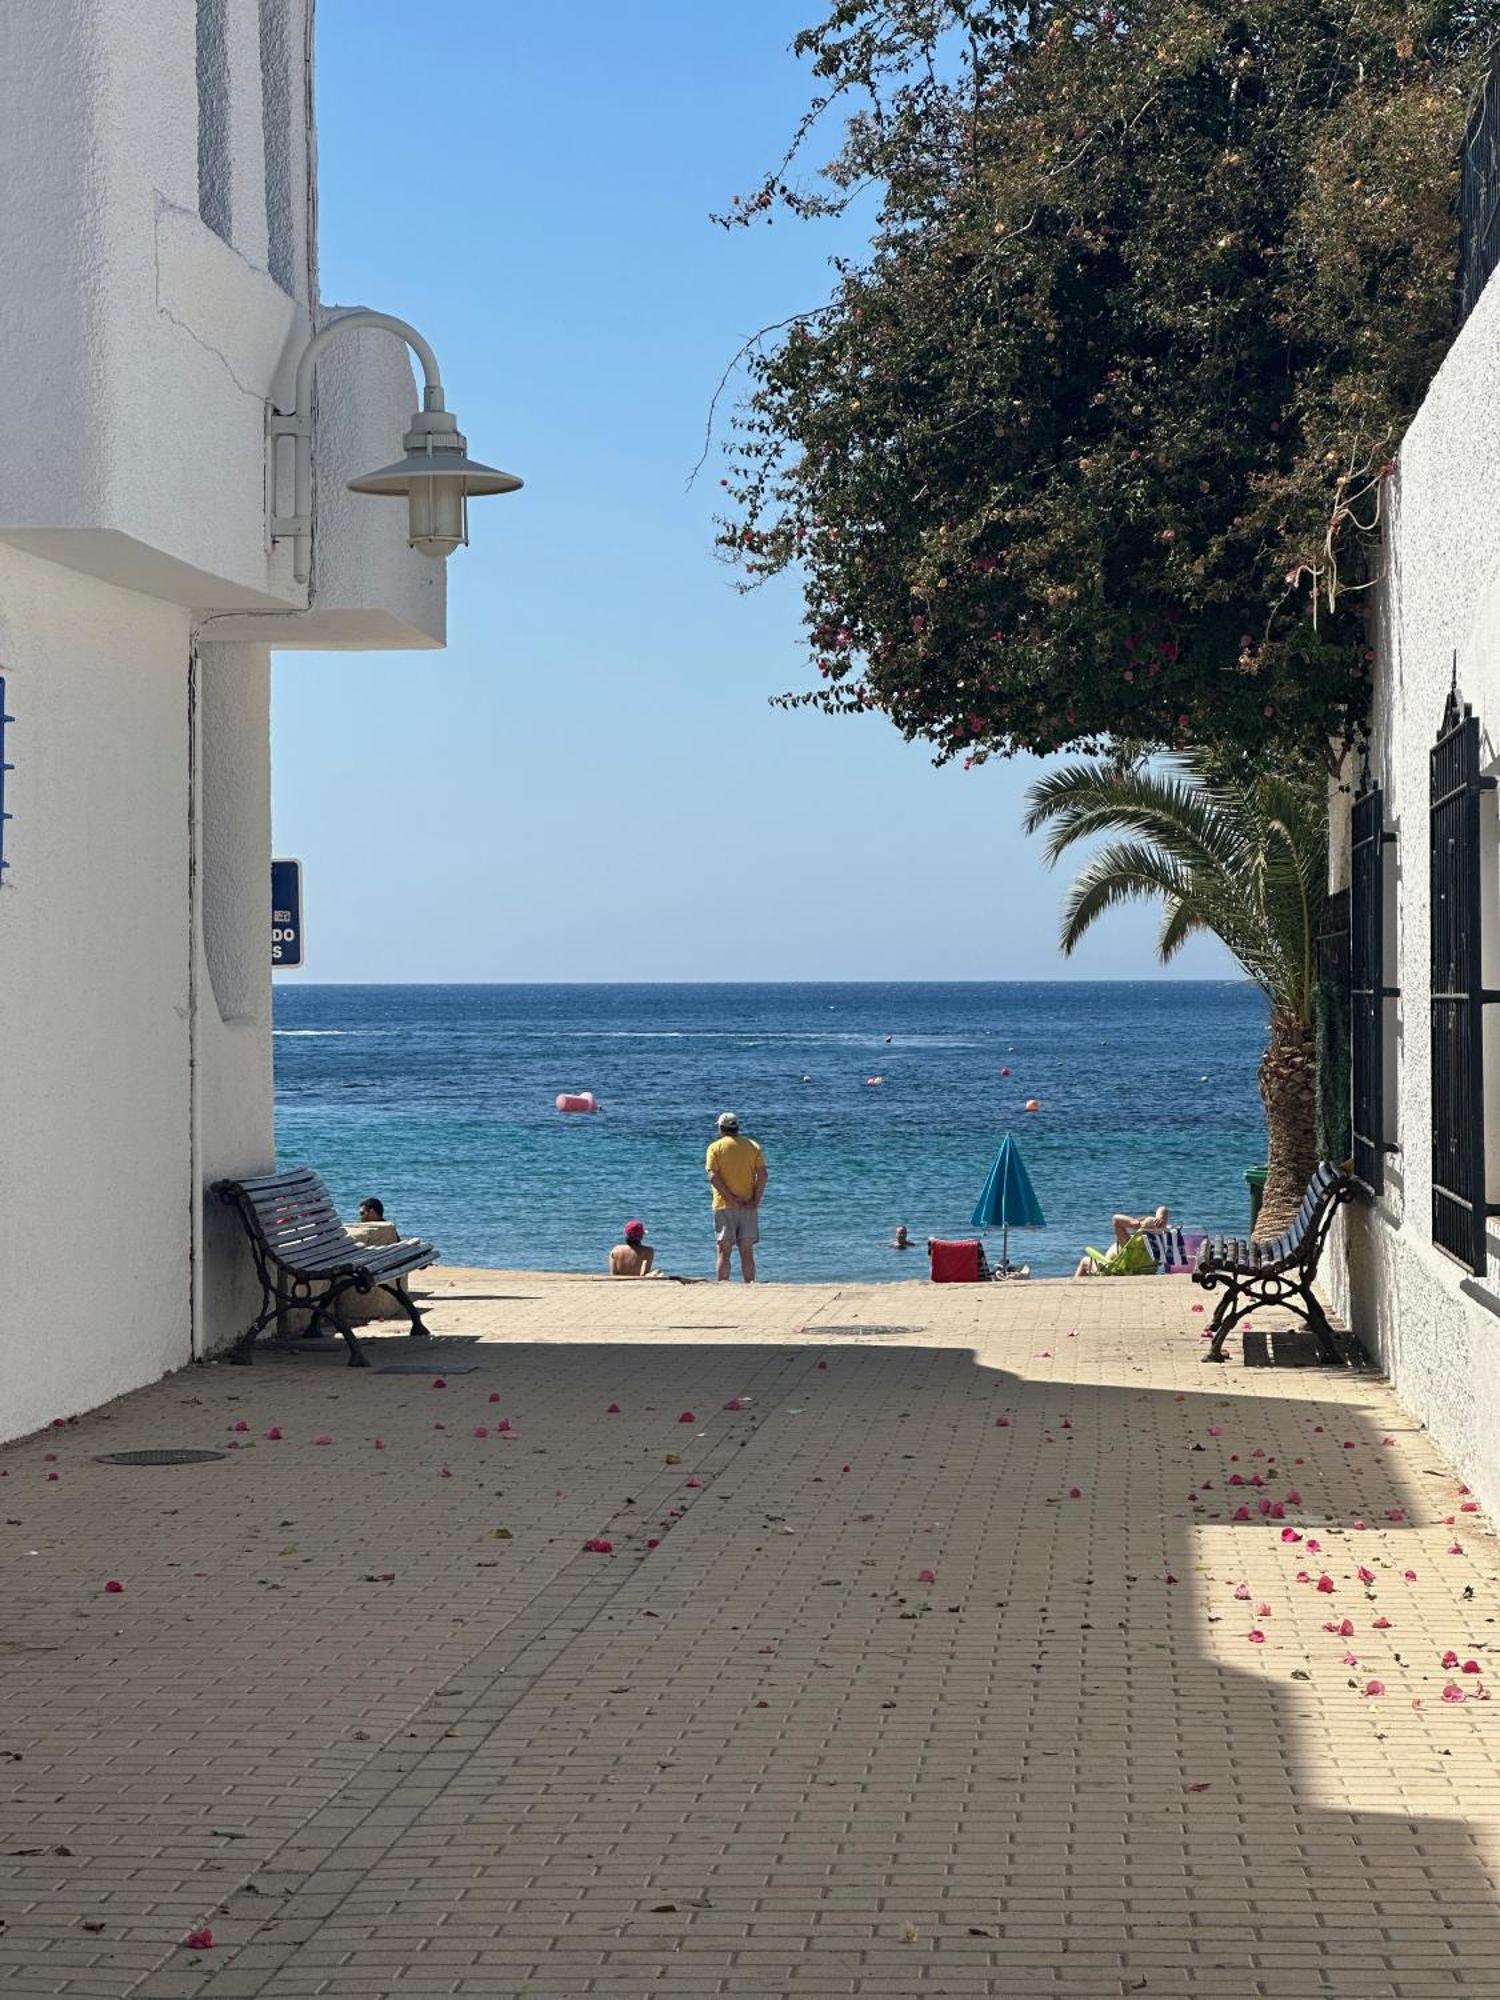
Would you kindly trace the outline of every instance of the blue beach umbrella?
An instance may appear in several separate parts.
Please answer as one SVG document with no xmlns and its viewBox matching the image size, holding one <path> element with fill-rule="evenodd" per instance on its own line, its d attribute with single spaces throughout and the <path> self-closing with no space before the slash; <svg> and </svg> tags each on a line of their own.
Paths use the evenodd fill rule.
<svg viewBox="0 0 1500 2000">
<path fill-rule="evenodd" d="M 999 1227 L 1003 1232 L 1002 1265 L 1008 1268 L 1008 1236 L 1011 1228 L 1045 1228 L 1045 1219 L 1019 1149 L 1011 1134 L 1006 1134 L 998 1149 L 971 1219 L 971 1226 L 981 1229 Z"/>
</svg>

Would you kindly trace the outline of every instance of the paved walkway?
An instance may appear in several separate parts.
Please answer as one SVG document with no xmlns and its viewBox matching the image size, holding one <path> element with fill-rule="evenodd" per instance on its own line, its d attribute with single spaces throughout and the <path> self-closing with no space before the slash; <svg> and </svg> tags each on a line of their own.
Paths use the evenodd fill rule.
<svg viewBox="0 0 1500 2000">
<path fill-rule="evenodd" d="M 1205 1369 L 1190 1287 L 1166 1282 L 869 1289 L 622 1286 L 444 1274 L 436 1364 L 414 1374 L 345 1371 L 334 1352 L 193 1371 L 0 1456 L 0 1994 L 239 2000 L 309 1996 L 758 1996 L 1500 1996 L 1500 1705 L 1485 1702 L 1497 1633 L 1497 1545 L 1448 1470 L 1377 1378 L 1301 1366 L 1293 1344 L 1251 1335 L 1251 1362 Z M 212 1462 L 146 1471 L 98 1463 L 102 1452 L 177 1446 L 226 1452 Z M 410 1360 L 398 1335 L 377 1356 Z"/>
</svg>

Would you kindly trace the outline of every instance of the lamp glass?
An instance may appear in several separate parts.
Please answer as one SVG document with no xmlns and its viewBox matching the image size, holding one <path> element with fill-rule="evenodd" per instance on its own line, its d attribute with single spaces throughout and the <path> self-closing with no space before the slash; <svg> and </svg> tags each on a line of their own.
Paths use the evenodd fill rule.
<svg viewBox="0 0 1500 2000">
<path fill-rule="evenodd" d="M 457 548 L 468 543 L 465 481 L 462 474 L 414 476 L 409 487 L 409 542 L 420 554 L 435 559 L 445 559 Z"/>
</svg>

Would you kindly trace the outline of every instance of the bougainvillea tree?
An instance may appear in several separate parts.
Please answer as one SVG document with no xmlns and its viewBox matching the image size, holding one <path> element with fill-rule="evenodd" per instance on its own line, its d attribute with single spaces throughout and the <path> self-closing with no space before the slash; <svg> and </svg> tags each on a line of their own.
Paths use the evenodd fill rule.
<svg viewBox="0 0 1500 2000">
<path fill-rule="evenodd" d="M 754 222 L 779 208 L 817 216 L 878 188 L 879 217 L 867 256 L 835 265 L 831 300 L 751 347 L 749 388 L 731 435 L 721 546 L 752 583 L 788 570 L 801 576 L 815 683 L 786 702 L 884 711 L 904 734 L 966 759 L 1124 738 L 1147 744 L 1322 751 L 1359 723 L 1367 684 L 1364 612 L 1378 564 L 1382 504 L 1401 437 L 1452 337 L 1458 152 L 1468 107 L 1500 18 L 1500 0 L 1414 6 L 1399 0 L 1132 0 L 1015 6 L 968 0 L 844 0 L 797 40 L 823 90 L 782 167 L 720 220 Z M 840 131 L 838 157 L 809 181 L 805 159 L 832 122 Z"/>
</svg>

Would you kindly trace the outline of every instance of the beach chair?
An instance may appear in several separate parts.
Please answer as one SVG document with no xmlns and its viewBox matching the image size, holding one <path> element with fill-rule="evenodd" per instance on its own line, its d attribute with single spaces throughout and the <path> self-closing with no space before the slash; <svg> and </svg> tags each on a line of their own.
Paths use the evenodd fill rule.
<svg viewBox="0 0 1500 2000">
<path fill-rule="evenodd" d="M 935 1283 L 971 1283 L 986 1282 L 992 1277 L 982 1242 L 977 1239 L 948 1240 L 928 1239 L 931 1281 Z"/>
<path fill-rule="evenodd" d="M 1161 1275 L 1191 1276 L 1204 1239 L 1204 1232 L 1186 1231 L 1176 1226 L 1158 1230 L 1146 1230 L 1141 1233 Z"/>
</svg>

